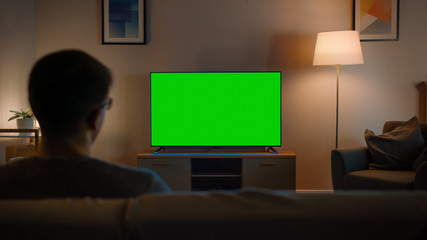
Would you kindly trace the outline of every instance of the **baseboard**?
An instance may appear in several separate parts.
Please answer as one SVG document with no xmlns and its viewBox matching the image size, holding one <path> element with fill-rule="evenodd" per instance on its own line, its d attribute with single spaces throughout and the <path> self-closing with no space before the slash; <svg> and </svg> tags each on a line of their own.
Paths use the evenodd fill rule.
<svg viewBox="0 0 427 240">
<path fill-rule="evenodd" d="M 309 189 L 298 189 L 297 188 L 296 193 L 332 193 L 335 191 L 331 190 L 325 190 Z"/>
</svg>

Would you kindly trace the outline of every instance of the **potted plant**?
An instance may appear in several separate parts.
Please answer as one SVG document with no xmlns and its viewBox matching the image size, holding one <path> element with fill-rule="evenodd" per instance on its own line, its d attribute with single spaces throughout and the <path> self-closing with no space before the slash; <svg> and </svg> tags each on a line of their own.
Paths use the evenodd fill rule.
<svg viewBox="0 0 427 240">
<path fill-rule="evenodd" d="M 20 129 L 33 129 L 34 127 L 34 120 L 33 118 L 34 116 L 31 110 L 32 109 L 22 110 L 22 109 L 19 111 L 11 110 L 9 111 L 15 114 L 11 117 L 10 117 L 8 121 L 10 121 L 16 119 L 17 121 L 17 128 Z"/>
</svg>

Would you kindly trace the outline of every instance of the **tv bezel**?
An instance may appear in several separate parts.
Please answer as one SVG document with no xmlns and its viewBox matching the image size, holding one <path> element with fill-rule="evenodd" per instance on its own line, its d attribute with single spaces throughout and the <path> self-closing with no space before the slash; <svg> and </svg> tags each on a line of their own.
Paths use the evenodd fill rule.
<svg viewBox="0 0 427 240">
<path fill-rule="evenodd" d="M 199 147 L 206 148 L 232 148 L 236 147 L 240 148 L 260 147 L 281 147 L 283 142 L 282 135 L 282 95 L 282 71 L 167 71 L 163 72 L 155 71 L 150 73 L 150 113 L 150 147 L 167 148 L 201 148 Z M 152 73 L 279 73 L 280 77 L 280 90 L 279 88 L 280 94 L 280 125 L 279 123 L 280 134 L 279 145 L 211 145 L 213 146 L 207 145 L 153 145 L 152 142 L 152 87 L 151 89 L 152 81 Z"/>
</svg>

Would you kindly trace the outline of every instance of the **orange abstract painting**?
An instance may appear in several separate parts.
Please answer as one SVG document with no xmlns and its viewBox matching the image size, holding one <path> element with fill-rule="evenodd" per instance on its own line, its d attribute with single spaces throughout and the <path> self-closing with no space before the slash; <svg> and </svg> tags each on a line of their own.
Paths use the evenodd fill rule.
<svg viewBox="0 0 427 240">
<path fill-rule="evenodd" d="M 359 31 L 361 35 L 361 40 L 393 40 L 397 39 L 397 28 L 398 6 L 399 0 L 354 0 L 355 14 L 355 29 Z"/>
</svg>

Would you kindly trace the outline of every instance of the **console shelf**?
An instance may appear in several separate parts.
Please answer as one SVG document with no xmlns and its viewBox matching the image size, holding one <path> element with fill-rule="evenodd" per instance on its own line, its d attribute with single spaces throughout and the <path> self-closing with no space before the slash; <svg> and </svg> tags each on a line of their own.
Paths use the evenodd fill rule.
<svg viewBox="0 0 427 240">
<path fill-rule="evenodd" d="M 276 154 L 264 152 L 254 153 L 147 153 L 143 153 L 137 154 L 137 166 L 154 170 L 161 177 L 162 177 L 171 188 L 176 191 L 202 190 L 219 189 L 234 189 L 252 187 L 257 187 L 275 190 L 295 189 L 296 155 L 291 151 L 284 151 Z"/>
</svg>

